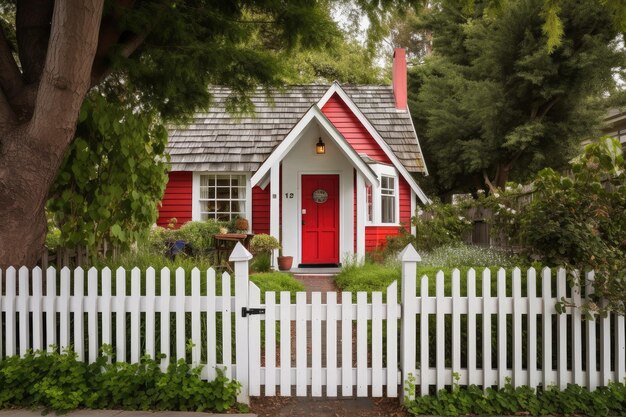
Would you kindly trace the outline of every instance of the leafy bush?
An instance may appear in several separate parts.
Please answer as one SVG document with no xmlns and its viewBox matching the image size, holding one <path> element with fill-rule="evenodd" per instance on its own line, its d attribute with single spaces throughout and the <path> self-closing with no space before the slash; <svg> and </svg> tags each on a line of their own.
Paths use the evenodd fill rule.
<svg viewBox="0 0 626 417">
<path fill-rule="evenodd" d="M 417 216 L 412 218 L 412 222 L 416 229 L 415 240 L 415 245 L 418 250 L 431 250 L 440 246 L 449 244 L 460 243 L 464 235 L 470 231 L 473 223 L 464 217 L 465 209 L 461 206 L 440 203 L 435 202 L 418 211 Z"/>
<path fill-rule="evenodd" d="M 193 368 L 182 360 L 171 364 L 165 373 L 160 370 L 160 357 L 153 359 L 144 356 L 138 364 L 109 362 L 109 347 L 92 365 L 78 360 L 74 352 L 52 353 L 41 351 L 27 353 L 23 358 L 13 356 L 0 361 L 0 408 L 22 407 L 33 408 L 38 407 L 59 412 L 65 412 L 78 408 L 106 408 L 130 410 L 140 410 L 225 411 L 235 406 L 240 383 L 228 380 L 218 370 L 218 377 L 209 383 L 200 379 L 201 368 Z"/>
<path fill-rule="evenodd" d="M 269 253 L 274 250 L 281 248 L 280 244 L 276 238 L 272 236 L 265 234 L 256 234 L 252 239 L 250 245 L 251 249 L 253 253 Z"/>
<path fill-rule="evenodd" d="M 256 272 L 263 273 L 268 273 L 271 269 L 271 264 L 272 260 L 270 255 L 267 253 L 259 253 L 254 256 L 254 258 L 251 263 L 251 269 Z"/>
<path fill-rule="evenodd" d="M 205 221 L 192 221 L 186 223 L 179 229 L 157 227 L 151 228 L 147 243 L 150 248 L 161 254 L 167 254 L 173 244 L 177 240 L 181 240 L 185 241 L 189 248 L 188 252 L 194 256 L 207 256 L 214 248 L 214 243 L 213 236 L 219 232 L 221 227 L 225 227 L 225 223 L 210 219 Z"/>
<path fill-rule="evenodd" d="M 626 407 L 626 388 L 624 384 L 610 382 L 607 387 L 600 387 L 592 392 L 577 385 L 569 384 L 565 390 L 561 391 L 556 387 L 552 386 L 544 390 L 540 389 L 536 390 L 526 386 L 515 388 L 509 382 L 501 389 L 487 388 L 486 392 L 476 385 L 461 388 L 455 383 L 450 391 L 441 389 L 437 396 L 428 396 L 414 397 L 416 379 L 411 374 L 406 387 L 405 406 L 412 415 L 432 415 L 449 416 L 472 415 L 506 415 L 529 414 L 534 416 L 553 415 L 581 415 L 599 417 L 623 415 L 623 411 Z"/>
<path fill-rule="evenodd" d="M 626 287 L 626 168 L 620 142 L 612 138 L 605 138 L 586 147 L 583 155 L 572 162 L 570 175 L 562 175 L 550 169 L 541 170 L 534 183 L 536 197 L 522 212 L 519 220 L 520 238 L 530 251 L 550 264 L 569 265 L 578 270 L 595 270 L 595 298 L 606 303 L 603 309 L 625 313 Z M 600 302 L 585 306 L 593 312 L 599 309 Z M 571 275 L 574 282 L 580 281 L 577 275 Z"/>
</svg>

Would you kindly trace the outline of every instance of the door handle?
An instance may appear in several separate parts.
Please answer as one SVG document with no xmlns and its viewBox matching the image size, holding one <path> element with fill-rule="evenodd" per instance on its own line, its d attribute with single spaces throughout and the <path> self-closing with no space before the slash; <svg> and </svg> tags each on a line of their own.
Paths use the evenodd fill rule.
<svg viewBox="0 0 626 417">
<path fill-rule="evenodd" d="M 305 225 L 306 224 L 304 220 L 302 220 L 302 225 Z"/>
</svg>

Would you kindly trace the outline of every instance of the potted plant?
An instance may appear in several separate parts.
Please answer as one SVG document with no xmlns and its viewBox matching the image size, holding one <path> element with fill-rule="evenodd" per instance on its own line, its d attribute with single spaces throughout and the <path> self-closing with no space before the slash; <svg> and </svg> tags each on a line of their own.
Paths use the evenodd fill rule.
<svg viewBox="0 0 626 417">
<path fill-rule="evenodd" d="M 238 233 L 242 233 L 244 234 L 248 233 L 249 227 L 249 223 L 247 219 L 245 218 L 237 217 L 234 223 L 234 227 Z"/>
<path fill-rule="evenodd" d="M 272 257 L 271 255 L 272 251 L 277 249 L 281 249 L 280 244 L 276 238 L 267 234 L 256 234 L 252 239 L 250 243 L 250 249 L 256 256 L 269 259 L 269 262 L 259 262 L 259 264 L 271 265 L 271 261 Z M 264 272 L 263 270 L 258 272 Z"/>
<path fill-rule="evenodd" d="M 283 256 L 281 250 L 281 254 L 280 254 L 277 259 L 278 267 L 280 271 L 287 271 L 291 269 L 293 262 L 293 256 Z"/>
</svg>

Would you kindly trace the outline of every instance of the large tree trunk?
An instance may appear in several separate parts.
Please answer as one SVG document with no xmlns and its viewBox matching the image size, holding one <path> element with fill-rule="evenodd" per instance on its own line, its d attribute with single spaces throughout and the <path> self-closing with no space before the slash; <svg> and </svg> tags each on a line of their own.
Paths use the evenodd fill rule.
<svg viewBox="0 0 626 417">
<path fill-rule="evenodd" d="M 46 222 L 44 209 L 50 187 L 56 176 L 65 153 L 74 135 L 79 111 L 90 84 L 91 70 L 97 45 L 99 27 L 102 14 L 103 0 L 56 0 L 45 62 L 38 84 L 36 96 L 30 105 L 32 117 L 27 120 L 21 120 L 10 107 L 0 92 L 0 268 L 23 265 L 34 266 L 40 256 L 46 233 Z"/>
</svg>

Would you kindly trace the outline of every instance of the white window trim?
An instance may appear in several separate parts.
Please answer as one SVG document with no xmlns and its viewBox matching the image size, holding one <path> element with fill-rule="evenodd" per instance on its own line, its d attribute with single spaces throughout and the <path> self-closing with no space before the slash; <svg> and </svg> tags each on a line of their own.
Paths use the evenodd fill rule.
<svg viewBox="0 0 626 417">
<path fill-rule="evenodd" d="M 373 185 L 372 189 L 373 203 L 373 221 L 371 222 L 366 220 L 366 226 L 385 226 L 398 227 L 400 226 L 399 215 L 399 175 L 397 170 L 393 166 L 381 164 L 370 165 L 372 169 L 378 176 L 378 184 Z M 382 195 L 381 191 L 382 181 L 381 182 L 382 176 L 393 177 L 394 179 L 395 193 L 395 222 L 391 223 L 383 223 L 381 220 L 382 213 L 381 204 Z"/>
<path fill-rule="evenodd" d="M 248 221 L 250 230 L 252 230 L 252 193 L 250 181 L 250 174 L 248 173 L 231 171 L 224 172 L 201 171 L 203 172 L 194 172 L 192 179 L 192 221 L 201 221 L 200 186 L 200 179 L 201 175 L 236 175 L 245 177 L 246 196 L 245 199 L 245 217 Z"/>
</svg>

